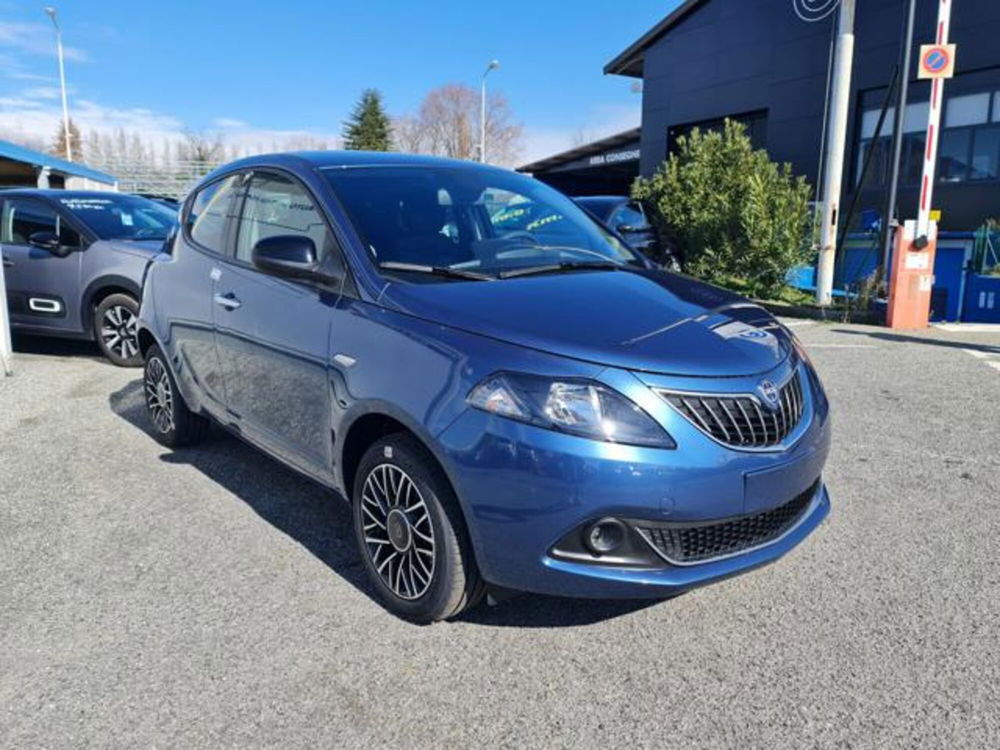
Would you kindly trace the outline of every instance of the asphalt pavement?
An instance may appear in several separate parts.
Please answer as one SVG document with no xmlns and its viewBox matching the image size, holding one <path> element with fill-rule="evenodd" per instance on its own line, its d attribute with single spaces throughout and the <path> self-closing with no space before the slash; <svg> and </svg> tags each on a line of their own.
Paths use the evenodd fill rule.
<svg viewBox="0 0 1000 750">
<path fill-rule="evenodd" d="M 835 441 L 826 476 L 833 502 L 832 515 L 809 540 L 773 566 L 663 602 L 610 602 L 523 596 L 476 610 L 458 621 L 421 628 L 392 617 L 373 600 L 355 550 L 346 503 L 232 438 L 218 433 L 201 447 L 169 452 L 148 435 L 137 372 L 106 365 L 89 345 L 33 339 L 17 341 L 16 375 L 0 382 L 0 748 L 631 747 L 853 747 L 1000 747 L 1000 333 L 958 331 L 900 334 L 865 326 L 794 322 L 827 386 L 834 409 Z"/>
</svg>

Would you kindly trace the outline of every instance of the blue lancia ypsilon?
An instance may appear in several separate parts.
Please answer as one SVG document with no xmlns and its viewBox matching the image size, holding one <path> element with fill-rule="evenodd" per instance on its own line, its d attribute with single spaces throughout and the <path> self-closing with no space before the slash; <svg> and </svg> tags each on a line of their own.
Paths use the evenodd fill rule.
<svg viewBox="0 0 1000 750">
<path fill-rule="evenodd" d="M 524 175 L 470 163 L 392 154 L 322 152 L 254 157 L 230 164 L 209 175 L 187 198 L 171 253 L 159 256 L 147 271 L 139 324 L 146 403 L 155 435 L 169 447 L 195 442 L 213 420 L 277 459 L 348 497 L 360 556 L 385 606 L 403 617 L 423 622 L 452 617 L 478 602 L 488 587 L 584 597 L 663 597 L 773 562 L 808 536 L 830 511 L 821 474 L 831 441 L 827 399 L 809 360 L 792 334 L 763 309 L 726 291 L 657 269 L 559 193 Z"/>
</svg>

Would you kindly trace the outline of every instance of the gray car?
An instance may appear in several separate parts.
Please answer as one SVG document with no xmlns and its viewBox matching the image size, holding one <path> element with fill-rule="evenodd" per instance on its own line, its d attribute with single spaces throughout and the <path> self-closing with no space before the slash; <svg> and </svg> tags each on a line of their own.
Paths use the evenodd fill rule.
<svg viewBox="0 0 1000 750">
<path fill-rule="evenodd" d="M 95 340 L 103 353 L 114 365 L 137 366 L 142 362 L 136 339 L 136 323 L 144 271 L 150 259 L 162 250 L 164 242 L 176 222 L 176 210 L 142 197 L 110 192 L 18 189 L 0 191 L 0 250 L 3 260 L 12 330 L 33 334 Z"/>
</svg>

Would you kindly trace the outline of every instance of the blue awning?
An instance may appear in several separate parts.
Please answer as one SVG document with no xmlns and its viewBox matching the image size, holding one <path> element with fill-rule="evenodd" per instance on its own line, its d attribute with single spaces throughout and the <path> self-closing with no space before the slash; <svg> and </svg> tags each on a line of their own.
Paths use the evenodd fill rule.
<svg viewBox="0 0 1000 750">
<path fill-rule="evenodd" d="M 29 149 L 7 141 L 0 140 L 0 158 L 4 158 L 38 167 L 47 167 L 53 171 L 66 175 L 81 177 L 111 185 L 117 183 L 117 178 L 111 175 L 77 163 L 67 161 L 51 155 Z"/>
</svg>

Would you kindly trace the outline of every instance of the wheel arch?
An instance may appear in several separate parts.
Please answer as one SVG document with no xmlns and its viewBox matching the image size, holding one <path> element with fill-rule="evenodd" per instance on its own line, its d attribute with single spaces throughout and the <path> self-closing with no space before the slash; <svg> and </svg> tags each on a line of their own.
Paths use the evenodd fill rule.
<svg viewBox="0 0 1000 750">
<path fill-rule="evenodd" d="M 93 324 L 93 318 L 96 308 L 104 298 L 112 294 L 123 293 L 133 297 L 137 303 L 141 302 L 141 290 L 135 281 L 124 276 L 114 275 L 106 275 L 93 280 L 86 288 L 82 296 L 82 323 L 84 331 L 91 331 Z"/>
<path fill-rule="evenodd" d="M 455 499 L 465 535 L 469 541 L 472 556 L 481 572 L 478 538 L 469 522 L 469 515 L 458 490 L 458 486 L 449 469 L 448 463 L 433 446 L 432 437 L 414 421 L 388 404 L 379 404 L 359 413 L 345 428 L 342 439 L 338 441 L 339 449 L 335 454 L 339 458 L 337 475 L 344 495 L 349 503 L 353 503 L 353 486 L 362 456 L 371 445 L 384 436 L 396 433 L 409 435 L 425 450 L 450 487 Z"/>
</svg>

